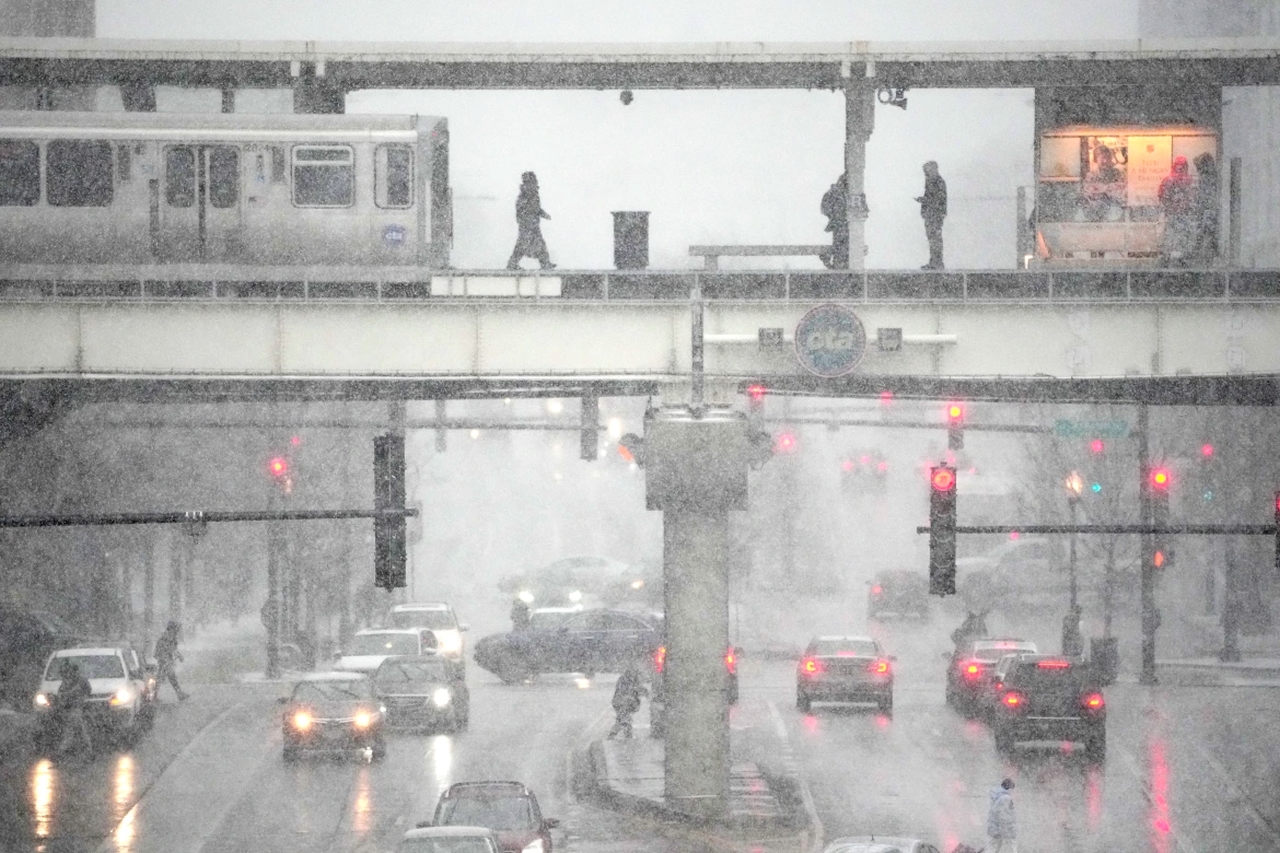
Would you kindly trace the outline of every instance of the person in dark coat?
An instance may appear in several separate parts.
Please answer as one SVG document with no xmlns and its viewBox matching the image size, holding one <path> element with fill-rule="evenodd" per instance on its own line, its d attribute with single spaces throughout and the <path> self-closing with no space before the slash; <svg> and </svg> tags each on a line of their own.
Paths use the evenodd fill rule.
<svg viewBox="0 0 1280 853">
<path fill-rule="evenodd" d="M 823 196 L 820 206 L 821 213 L 829 219 L 825 230 L 832 233 L 832 246 L 830 252 L 820 256 L 825 266 L 831 269 L 847 269 L 849 265 L 849 246 L 847 172 L 837 179 Z"/>
<path fill-rule="evenodd" d="M 625 738 L 632 738 L 631 718 L 639 710 L 642 696 L 648 696 L 648 691 L 642 681 L 639 666 L 633 662 L 628 664 L 623 673 L 619 676 L 612 699 L 612 704 L 616 717 L 615 723 L 608 734 L 608 739 L 613 739 L 621 732 Z"/>
<path fill-rule="evenodd" d="M 66 754 L 75 746 L 77 741 L 82 741 L 88 755 L 92 757 L 95 753 L 95 747 L 86 716 L 86 705 L 92 694 L 91 684 L 74 661 L 65 658 L 60 667 L 60 684 L 55 699 L 55 708 L 62 730 L 62 740 L 58 752 Z"/>
<path fill-rule="evenodd" d="M 969 641 L 985 637 L 990 633 L 984 620 L 988 612 L 984 610 L 979 612 L 969 611 L 965 619 L 958 628 L 952 632 L 951 638 L 957 650 Z"/>
<path fill-rule="evenodd" d="M 941 178 L 936 161 L 929 161 L 924 164 L 925 182 L 924 194 L 914 199 L 921 204 L 921 215 L 924 220 L 926 235 L 929 244 L 930 260 L 922 269 L 944 269 L 942 228 L 947 212 L 947 191 L 945 181 Z"/>
<path fill-rule="evenodd" d="M 1194 181 L 1190 174 L 1186 157 L 1179 154 L 1173 158 L 1170 174 L 1163 179 L 1158 190 L 1158 198 L 1164 214 L 1164 230 L 1162 244 L 1162 253 L 1167 263 L 1181 264 L 1193 249 L 1196 237 L 1197 222 L 1194 204 Z"/>
<path fill-rule="evenodd" d="M 1193 161 L 1197 172 L 1197 180 L 1194 201 L 1198 227 L 1195 255 L 1200 259 L 1211 262 L 1219 256 L 1220 181 L 1216 160 L 1212 154 L 1206 152 L 1197 156 Z"/>
<path fill-rule="evenodd" d="M 516 217 L 518 228 L 518 238 L 506 268 L 512 270 L 519 269 L 520 261 L 525 257 L 535 258 L 543 269 L 552 269 L 556 266 L 551 262 L 545 241 L 541 233 L 540 219 L 550 219 L 549 215 L 541 208 L 537 178 L 533 171 L 523 173 L 521 187 L 516 203 Z"/>
<path fill-rule="evenodd" d="M 529 628 L 531 618 L 530 611 L 526 603 L 517 597 L 514 601 L 510 611 L 510 619 L 512 623 L 512 629 L 517 632 L 524 631 Z"/>
<path fill-rule="evenodd" d="M 189 694 L 182 690 L 176 675 L 176 662 L 185 660 L 178 650 L 178 637 L 182 626 L 175 621 L 169 621 L 162 635 L 156 640 L 155 655 L 157 663 L 157 685 L 167 679 L 174 689 L 180 701 L 187 699 Z"/>
</svg>

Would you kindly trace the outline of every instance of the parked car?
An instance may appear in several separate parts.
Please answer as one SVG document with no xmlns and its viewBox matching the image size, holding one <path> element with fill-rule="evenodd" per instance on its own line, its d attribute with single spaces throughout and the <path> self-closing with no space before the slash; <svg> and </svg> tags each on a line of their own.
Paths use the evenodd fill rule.
<svg viewBox="0 0 1280 853">
<path fill-rule="evenodd" d="M 590 677 L 599 672 L 621 672 L 629 662 L 649 657 L 660 644 L 660 629 L 650 621 L 634 613 L 602 609 L 581 611 L 546 629 L 530 627 L 524 630 L 489 636 L 477 642 L 474 652 L 475 663 L 500 677 L 506 683 L 517 683 L 540 673 L 582 673 Z"/>
<path fill-rule="evenodd" d="M 287 762 L 296 760 L 303 751 L 321 752 L 366 751 L 371 760 L 379 760 L 385 756 L 386 748 L 383 732 L 384 713 L 373 692 L 370 680 L 362 675 L 350 673 L 319 673 L 297 683 L 288 697 L 280 700 L 285 707 L 282 717 L 283 759 Z"/>
<path fill-rule="evenodd" d="M 921 573 L 902 570 L 881 572 L 868 584 L 867 618 L 881 618 L 887 614 L 902 617 L 928 618 L 930 614 L 930 605 L 927 576 Z"/>
<path fill-rule="evenodd" d="M 998 700 L 991 716 L 991 724 L 997 750 L 1007 752 L 1019 742 L 1042 740 L 1073 741 L 1083 743 L 1088 758 L 1099 761 L 1106 756 L 1106 703 L 1100 687 L 1090 668 L 1072 659 L 1059 656 L 1018 654 L 1002 661 L 999 681 L 995 685 Z"/>
<path fill-rule="evenodd" d="M 439 652 L 443 656 L 460 663 L 464 661 L 465 645 L 463 634 L 468 630 L 468 626 L 459 622 L 453 609 L 449 604 L 442 602 L 410 602 L 393 605 L 390 609 L 387 620 L 390 627 L 401 628 L 424 628 L 432 631 L 435 635 Z"/>
<path fill-rule="evenodd" d="M 498 837 L 503 853 L 552 853 L 553 843 L 550 830 L 560 825 L 556 818 L 543 818 L 535 794 L 522 783 L 509 781 L 456 782 L 441 794 L 432 820 L 419 826 L 480 826 L 492 830 Z"/>
<path fill-rule="evenodd" d="M 425 629 L 410 628 L 406 629 L 369 629 L 358 631 L 342 650 L 335 652 L 334 669 L 339 671 L 369 674 L 375 671 L 387 657 L 408 655 L 413 656 L 436 653 L 436 641 L 434 633 Z"/>
<path fill-rule="evenodd" d="M 829 842 L 822 853 L 940 853 L 939 848 L 923 840 L 882 835 L 866 836 L 842 837 Z"/>
<path fill-rule="evenodd" d="M 805 713 L 811 712 L 813 701 L 852 703 L 857 702 L 874 702 L 882 713 L 891 714 L 893 706 L 894 657 L 887 655 L 877 640 L 864 636 L 824 636 L 813 639 L 806 648 L 797 666 L 796 677 L 796 706 Z"/>
<path fill-rule="evenodd" d="M 61 738 L 61 731 L 56 711 L 58 694 L 62 681 L 62 667 L 69 661 L 77 665 L 90 684 L 92 692 L 84 710 L 90 726 L 124 744 L 134 743 L 153 721 L 157 689 L 154 671 L 145 666 L 142 657 L 128 644 L 58 649 L 49 656 L 39 685 L 32 700 L 37 721 L 36 744 L 40 750 L 53 749 Z"/>
<path fill-rule="evenodd" d="M 466 730 L 469 722 L 469 691 L 465 684 L 454 678 L 448 661 L 436 655 L 420 656 L 399 656 L 386 658 L 372 676 L 374 693 L 384 710 L 388 726 L 456 731 Z"/>
</svg>

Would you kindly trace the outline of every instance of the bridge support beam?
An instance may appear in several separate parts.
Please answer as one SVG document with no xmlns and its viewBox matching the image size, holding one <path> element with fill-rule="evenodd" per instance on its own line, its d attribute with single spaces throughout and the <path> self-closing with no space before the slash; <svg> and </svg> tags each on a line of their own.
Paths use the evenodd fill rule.
<svg viewBox="0 0 1280 853">
<path fill-rule="evenodd" d="M 729 511 L 747 508 L 747 434 L 745 416 L 727 409 L 705 410 L 673 406 L 647 417 L 645 431 L 646 489 L 648 508 L 663 511 L 666 656 L 664 675 L 666 705 L 664 779 L 666 800 L 683 812 L 708 817 L 723 816 L 727 802 L 730 764 L 728 722 L 729 678 L 724 659 L 729 640 L 728 603 Z"/>
<path fill-rule="evenodd" d="M 866 146 L 874 127 L 875 89 L 865 80 L 848 78 L 846 82 L 846 125 L 845 164 L 848 211 L 847 218 L 849 243 L 849 269 L 860 270 L 865 269 L 865 225 L 868 214 L 865 193 Z"/>
</svg>

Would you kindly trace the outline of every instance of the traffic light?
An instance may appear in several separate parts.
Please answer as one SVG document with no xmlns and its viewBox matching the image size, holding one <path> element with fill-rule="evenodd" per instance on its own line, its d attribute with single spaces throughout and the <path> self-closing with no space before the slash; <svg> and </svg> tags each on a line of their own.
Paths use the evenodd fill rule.
<svg viewBox="0 0 1280 853">
<path fill-rule="evenodd" d="M 1090 452 L 1094 455 L 1102 455 L 1105 450 L 1105 443 L 1101 438 L 1096 438 L 1090 441 Z"/>
<path fill-rule="evenodd" d="M 747 386 L 746 391 L 748 413 L 753 413 L 758 412 L 762 409 L 764 397 L 767 395 L 767 388 L 764 384 L 755 383 Z"/>
<path fill-rule="evenodd" d="M 619 438 L 617 449 L 619 454 L 624 460 L 642 468 L 644 464 L 644 457 L 643 438 L 633 433 L 626 433 Z"/>
<path fill-rule="evenodd" d="M 964 443 L 963 429 L 965 413 L 964 406 L 958 402 L 952 402 L 947 405 L 946 412 L 948 431 L 948 447 L 952 450 L 958 450 L 963 449 Z"/>
<path fill-rule="evenodd" d="M 405 509 L 405 448 L 403 435 L 388 434 L 374 437 L 374 509 Z M 403 515 L 391 517 L 378 517 L 374 519 L 374 540 L 375 585 L 389 590 L 406 587 L 406 521 Z"/>
<path fill-rule="evenodd" d="M 789 430 L 784 430 L 774 436 L 773 447 L 775 454 L 789 454 L 795 452 L 798 446 L 796 434 Z"/>
<path fill-rule="evenodd" d="M 957 485 L 955 468 L 943 464 L 930 468 L 930 562 L 929 566 L 930 594 L 943 596 L 955 594 L 956 556 L 956 497 Z"/>
<path fill-rule="evenodd" d="M 267 464 L 267 472 L 278 489 L 285 495 L 291 494 L 293 485 L 292 466 L 288 455 L 278 455 L 272 457 Z"/>
<path fill-rule="evenodd" d="M 1150 516 L 1151 522 L 1156 528 L 1168 525 L 1170 489 L 1172 484 L 1172 474 L 1168 468 L 1158 465 L 1150 468 L 1147 474 L 1146 481 L 1145 495 L 1150 507 Z M 1168 569 L 1172 562 L 1172 550 L 1166 534 L 1156 533 L 1152 535 L 1153 551 L 1150 559 L 1153 569 Z"/>
</svg>

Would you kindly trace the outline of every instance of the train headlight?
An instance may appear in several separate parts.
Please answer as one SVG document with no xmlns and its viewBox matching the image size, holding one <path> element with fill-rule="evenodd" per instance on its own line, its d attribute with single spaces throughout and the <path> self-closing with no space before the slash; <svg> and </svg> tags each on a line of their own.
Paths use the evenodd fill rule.
<svg viewBox="0 0 1280 853">
<path fill-rule="evenodd" d="M 310 729 L 314 721 L 310 713 L 306 711 L 298 711 L 292 718 L 292 724 L 295 729 L 299 731 L 306 731 Z"/>
<path fill-rule="evenodd" d="M 355 714 L 354 721 L 353 720 L 355 726 L 362 729 L 367 728 L 372 724 L 374 717 L 370 712 L 365 711 L 361 711 Z"/>
</svg>

